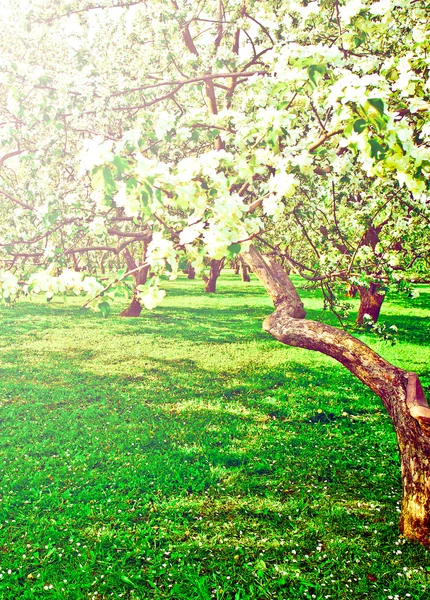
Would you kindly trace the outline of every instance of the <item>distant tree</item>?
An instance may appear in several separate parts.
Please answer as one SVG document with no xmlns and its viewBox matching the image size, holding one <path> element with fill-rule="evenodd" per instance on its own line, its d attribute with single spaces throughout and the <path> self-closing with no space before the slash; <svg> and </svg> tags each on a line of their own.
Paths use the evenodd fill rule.
<svg viewBox="0 0 430 600">
<path fill-rule="evenodd" d="M 428 207 L 421 207 L 412 199 L 409 190 L 400 189 L 391 182 L 382 182 L 370 178 L 359 186 L 350 185 L 350 174 L 346 173 L 328 175 L 319 171 L 313 181 L 303 177 L 294 199 L 295 204 L 290 211 L 284 213 L 265 240 L 266 248 L 284 260 L 291 270 L 307 281 L 320 285 L 328 306 L 336 310 L 343 302 L 335 292 L 337 283 L 341 283 L 341 295 L 359 295 L 360 300 L 356 324 L 362 325 L 366 316 L 373 321 L 377 321 L 386 293 L 391 290 L 415 293 L 410 283 L 424 283 L 429 281 L 430 245 Z"/>
</svg>

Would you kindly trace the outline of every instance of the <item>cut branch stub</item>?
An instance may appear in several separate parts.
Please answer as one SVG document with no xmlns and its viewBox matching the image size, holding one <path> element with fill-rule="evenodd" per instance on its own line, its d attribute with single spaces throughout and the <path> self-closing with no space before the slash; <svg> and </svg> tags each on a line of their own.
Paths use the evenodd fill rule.
<svg viewBox="0 0 430 600">
<path fill-rule="evenodd" d="M 417 420 L 424 434 L 430 437 L 430 410 L 422 387 L 418 377 L 415 373 L 407 373 L 408 382 L 407 383 L 407 404 L 411 416 Z"/>
</svg>

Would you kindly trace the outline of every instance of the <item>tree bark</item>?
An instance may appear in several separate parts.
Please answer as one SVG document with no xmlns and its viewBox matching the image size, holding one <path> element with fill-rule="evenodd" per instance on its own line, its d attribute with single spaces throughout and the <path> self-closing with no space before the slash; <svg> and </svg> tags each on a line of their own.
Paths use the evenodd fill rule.
<svg viewBox="0 0 430 600">
<path fill-rule="evenodd" d="M 369 315 L 374 323 L 377 323 L 382 305 L 386 295 L 379 292 L 380 288 L 375 284 L 370 284 L 369 289 L 361 286 L 357 288 L 360 296 L 360 301 L 358 313 L 356 321 L 357 325 L 362 325 L 364 321 L 364 316 L 365 314 Z"/>
<path fill-rule="evenodd" d="M 74 269 L 76 272 L 80 272 L 81 268 L 80 270 L 79 260 L 75 253 L 73 253 L 72 256 L 73 263 L 74 267 Z"/>
<path fill-rule="evenodd" d="M 146 283 L 148 274 L 149 266 L 145 266 L 133 273 L 134 287 L 133 297 L 129 307 L 120 313 L 120 316 L 127 317 L 139 317 L 143 308 L 138 298 L 138 292 L 137 287 Z M 134 260 L 128 248 L 124 248 L 124 256 L 128 270 L 133 270 L 138 268 L 138 266 Z"/>
<path fill-rule="evenodd" d="M 303 304 L 293 284 L 288 276 L 276 260 L 270 257 L 261 255 L 252 244 L 248 251 L 240 254 L 264 286 L 269 294 L 275 306 L 284 305 L 289 315 L 298 319 L 303 319 L 306 315 Z"/>
<path fill-rule="evenodd" d="M 392 421 L 397 437 L 400 456 L 403 488 L 400 527 L 406 537 L 426 545 L 430 545 L 430 410 L 417 375 L 395 367 L 359 340 L 344 331 L 318 322 L 304 320 L 304 311 L 292 282 L 279 265 L 279 269 L 270 261 L 261 256 L 252 246 L 244 256 L 254 272 L 263 283 L 277 308 L 263 323 L 263 329 L 284 344 L 320 352 L 337 360 L 380 397 Z"/>
<path fill-rule="evenodd" d="M 105 269 L 105 261 L 107 254 L 106 252 L 102 252 L 100 256 L 100 260 L 99 264 L 100 268 L 100 272 L 104 275 L 106 270 Z"/>
<path fill-rule="evenodd" d="M 215 293 L 217 280 L 224 265 L 224 259 L 218 260 L 214 259 L 210 261 L 210 269 L 209 276 L 204 275 L 205 289 L 205 293 Z"/>
<path fill-rule="evenodd" d="M 248 267 L 246 263 L 242 257 L 239 257 L 240 264 L 240 268 L 243 282 L 250 282 L 250 279 Z"/>
</svg>

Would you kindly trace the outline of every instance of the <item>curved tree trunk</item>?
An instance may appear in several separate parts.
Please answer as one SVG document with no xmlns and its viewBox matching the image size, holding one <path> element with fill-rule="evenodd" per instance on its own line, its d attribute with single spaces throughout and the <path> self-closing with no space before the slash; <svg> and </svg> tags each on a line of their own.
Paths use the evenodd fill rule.
<svg viewBox="0 0 430 600">
<path fill-rule="evenodd" d="M 379 286 L 371 283 L 369 289 L 361 286 L 357 288 L 360 296 L 360 301 L 358 313 L 356 321 L 357 325 L 362 325 L 364 321 L 364 315 L 369 315 L 374 323 L 377 323 L 382 305 L 386 295 L 379 292 Z"/>
<path fill-rule="evenodd" d="M 403 489 L 400 528 L 406 537 L 426 545 L 430 545 L 430 409 L 417 376 L 396 367 L 385 360 L 362 342 L 342 330 L 314 321 L 304 320 L 305 312 L 293 284 L 285 272 L 251 247 L 244 257 L 252 269 L 263 283 L 277 308 L 263 323 L 263 329 L 284 344 L 321 352 L 337 360 L 380 397 L 392 421 L 397 437 L 401 463 Z"/>
<path fill-rule="evenodd" d="M 137 295 L 137 286 L 142 285 L 146 283 L 149 267 L 150 266 L 144 266 L 140 269 L 132 274 L 134 282 L 134 293 L 130 306 L 119 314 L 120 316 L 127 317 L 136 317 L 140 316 L 143 307 L 141 305 Z M 128 270 L 138 269 L 138 266 L 134 260 L 128 248 L 124 248 L 124 258 L 125 258 Z"/>
<path fill-rule="evenodd" d="M 248 251 L 241 255 L 252 270 L 261 281 L 272 300 L 275 306 L 284 305 L 289 315 L 298 319 L 303 319 L 306 315 L 303 304 L 293 284 L 279 263 L 271 257 L 261 255 L 252 244 Z"/>
<path fill-rule="evenodd" d="M 205 293 L 215 293 L 217 280 L 224 265 L 224 259 L 218 260 L 214 259 L 210 261 L 210 269 L 209 276 L 204 276 L 205 288 Z"/>
</svg>

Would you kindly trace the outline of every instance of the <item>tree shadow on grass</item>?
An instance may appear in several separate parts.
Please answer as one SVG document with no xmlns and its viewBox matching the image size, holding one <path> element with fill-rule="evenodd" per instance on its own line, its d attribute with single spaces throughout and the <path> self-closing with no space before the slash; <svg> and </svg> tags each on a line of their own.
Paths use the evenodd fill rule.
<svg viewBox="0 0 430 600">
<path fill-rule="evenodd" d="M 382 525 L 392 532 L 387 557 L 392 560 L 392 545 L 397 539 L 397 501 L 401 495 L 395 436 L 378 400 L 342 367 L 317 354 L 284 347 L 261 331 L 261 320 L 271 307 L 254 308 L 242 302 L 228 308 L 162 307 L 138 320 L 108 319 L 70 307 L 34 307 L 5 323 L 2 368 L 0 450 L 3 463 L 0 541 L 9 543 L 3 569 L 9 569 L 8 560 L 21 561 L 28 540 L 40 552 L 41 564 L 35 558 L 30 571 L 46 573 L 54 556 L 44 549 L 50 535 L 65 556 L 52 568 L 73 570 L 77 560 L 69 538 L 80 541 L 80 567 L 88 576 L 88 592 L 95 572 L 109 576 L 106 566 L 109 555 L 118 572 L 117 590 L 125 584 L 119 575 L 124 572 L 134 580 L 148 565 L 142 554 L 161 567 L 154 581 L 169 583 L 162 567 L 168 553 L 183 557 L 190 551 L 195 572 L 215 572 L 221 561 L 227 570 L 240 554 L 237 570 L 243 574 L 247 563 L 254 565 L 262 550 L 268 565 L 285 563 L 286 548 L 271 543 L 281 538 L 301 545 L 302 555 L 315 548 L 316 539 L 329 547 L 335 538 L 348 551 L 361 537 L 368 547 L 367 532 Z M 218 362 L 236 341 L 235 353 L 253 347 L 253 360 L 241 365 Z M 154 352 L 128 357 L 120 349 L 137 338 L 142 346 L 154 342 Z M 51 341 L 67 335 L 72 342 L 61 351 Z M 333 563 L 329 565 L 334 579 L 345 580 L 345 573 Z M 161 357 L 167 346 L 177 346 L 177 356 Z M 382 513 L 364 512 L 372 502 L 382 506 Z M 205 350 L 213 355 L 203 369 L 200 354 Z M 275 585 L 268 578 L 266 585 L 269 594 Z M 195 354 L 183 358 L 189 346 Z M 188 582 L 184 597 L 191 597 Z M 210 557 L 212 552 L 217 556 L 217 566 Z M 31 344 L 36 335 L 41 344 Z M 112 335 L 110 347 L 103 344 Z M 37 362 L 30 355 L 38 351 Z M 286 352 L 270 352 L 279 347 Z"/>
<path fill-rule="evenodd" d="M 162 305 L 150 313 L 144 311 L 138 319 L 120 318 L 117 314 L 122 308 L 114 309 L 112 318 L 104 320 L 99 313 L 80 308 L 84 298 L 71 298 L 67 302 L 73 302 L 76 306 L 68 306 L 60 300 L 48 305 L 38 302 L 21 302 L 11 309 L 0 309 L 3 317 L 2 328 L 9 336 L 24 335 L 35 331 L 34 320 L 37 319 L 45 331 L 58 326 L 57 317 L 63 329 L 74 328 L 76 322 L 81 323 L 84 318 L 87 328 L 99 328 L 114 331 L 119 335 L 128 335 L 130 331 L 142 334 L 164 336 L 168 339 L 176 340 L 180 339 L 191 340 L 195 343 L 206 342 L 221 344 L 238 341 L 271 339 L 261 330 L 263 319 L 273 311 L 270 301 L 260 284 L 255 281 L 248 285 L 236 279 L 232 273 L 226 273 L 221 281 L 220 292 L 212 297 L 213 306 L 201 306 L 201 300 L 209 297 L 200 291 L 200 281 L 185 281 L 168 282 L 168 298 L 191 298 L 188 306 L 174 306 Z M 429 293 L 424 293 L 417 298 L 409 300 L 399 295 L 390 296 L 388 300 L 391 305 L 405 307 L 403 314 L 382 314 L 380 321 L 385 322 L 388 326 L 397 325 L 402 340 L 422 345 L 430 345 L 428 323 L 425 317 L 405 314 L 415 308 L 429 308 L 427 298 Z M 307 318 L 336 326 L 340 325 L 335 316 L 329 311 L 307 308 Z M 302 300 L 314 300 L 320 296 L 319 292 L 299 289 Z M 261 306 L 255 306 L 256 297 L 261 299 Z M 352 328 L 350 333 L 360 335 Z M 199 305 L 191 306 L 197 300 Z M 36 335 L 42 335 L 39 330 Z"/>
<path fill-rule="evenodd" d="M 141 570 L 140 549 L 161 563 L 172 548 L 183 556 L 191 547 L 196 567 L 211 571 L 210 552 L 230 562 L 240 546 L 244 561 L 254 560 L 256 542 L 274 562 L 282 560 L 284 549 L 262 541 L 295 536 L 305 551 L 317 539 L 338 535 L 344 540 L 356 539 L 359 523 L 372 525 L 372 517 L 344 516 L 331 522 L 333 507 L 342 512 L 345 497 L 352 504 L 370 500 L 383 503 L 387 524 L 395 511 L 399 489 L 398 466 L 394 458 L 383 462 L 381 456 L 393 457 L 397 445 L 386 420 L 377 418 L 380 403 L 339 365 L 322 368 L 320 361 L 302 362 L 291 358 L 283 364 L 251 364 L 241 369 L 200 368 L 194 359 L 146 357 L 140 372 L 128 373 L 125 363 L 122 375 L 110 373 L 108 355 L 103 376 L 92 371 L 92 362 L 100 360 L 78 341 L 75 348 L 60 352 L 48 344 L 41 364 L 28 364 L 25 345 L 15 348 L 9 364 L 3 363 L 0 449 L 6 474 L 2 486 L 1 523 L 15 519 L 11 531 L 6 523 L 0 534 L 17 543 L 23 534 L 34 546 L 43 548 L 46 542 L 40 532 L 56 523 L 56 547 L 70 547 L 70 537 L 89 548 L 79 561 L 89 572 L 95 568 L 88 556 L 97 556 L 103 566 L 110 552 L 119 562 L 118 547 L 127 554 L 127 566 L 136 564 L 136 573 Z M 342 415 L 351 402 L 359 404 L 361 421 Z M 121 335 L 141 335 L 141 324 L 133 324 Z M 62 568 L 70 569 L 77 558 L 64 553 Z M 56 324 L 61 329 L 65 316 L 61 310 Z M 123 322 L 112 321 L 108 328 L 123 328 Z M 398 490 L 395 498 L 387 495 L 393 488 Z M 361 462 L 363 456 L 370 462 L 365 469 Z M 322 419 L 320 414 L 335 415 Z"/>
<path fill-rule="evenodd" d="M 242 388 L 238 391 L 227 378 L 208 384 L 209 372 L 196 367 L 192 360 L 154 361 L 141 380 L 107 376 L 97 377 L 79 367 L 80 355 L 69 357 L 54 353 L 49 362 L 57 366 L 51 380 L 44 373 L 32 374 L 32 381 L 17 379 L 13 367 L 2 368 L 2 375 L 8 383 L 5 395 L 9 398 L 2 407 L 3 449 L 15 444 L 18 454 L 26 447 L 26 454 L 39 456 L 45 466 L 52 470 L 50 455 L 63 456 L 66 448 L 88 466 L 96 456 L 99 470 L 107 469 L 111 480 L 117 467 L 110 454 L 132 455 L 136 464 L 142 464 L 142 455 L 147 457 L 147 465 L 138 469 L 145 486 L 150 478 L 159 479 L 163 494 L 177 493 L 187 496 L 231 480 L 242 490 L 264 490 L 263 476 L 286 482 L 285 469 L 296 480 L 300 479 L 299 471 L 304 468 L 308 471 L 322 469 L 327 459 L 313 451 L 315 443 L 321 443 L 321 435 L 330 432 L 331 425 L 336 424 L 339 444 L 343 448 L 342 436 L 354 438 L 358 430 L 365 439 L 373 434 L 374 420 L 352 421 L 342 415 L 345 403 L 351 404 L 351 397 L 332 397 L 340 382 L 336 373 L 322 375 L 318 368 L 309 371 L 304 381 L 302 364 L 289 363 L 287 371 L 280 367 L 257 378 L 254 373 L 242 372 Z M 325 405 L 336 400 L 329 418 L 317 418 L 316 407 Z M 378 400 L 370 401 L 367 411 L 361 405 L 361 415 L 374 416 L 378 411 Z M 345 384 L 344 393 L 361 394 L 359 386 Z M 291 473 L 291 460 L 299 464 L 301 454 L 304 461 L 296 475 Z M 122 488 L 126 485 L 127 471 L 120 478 Z M 158 384 L 154 384 L 151 376 L 156 371 Z M 29 483 L 31 473 L 24 477 Z M 279 464 L 272 464 L 275 456 Z M 379 426 L 386 428 L 385 420 Z M 131 480 L 126 486 L 133 488 Z M 139 444 L 132 443 L 138 437 Z"/>
</svg>

